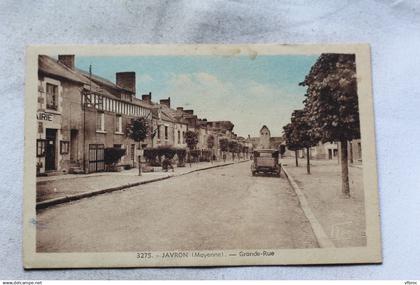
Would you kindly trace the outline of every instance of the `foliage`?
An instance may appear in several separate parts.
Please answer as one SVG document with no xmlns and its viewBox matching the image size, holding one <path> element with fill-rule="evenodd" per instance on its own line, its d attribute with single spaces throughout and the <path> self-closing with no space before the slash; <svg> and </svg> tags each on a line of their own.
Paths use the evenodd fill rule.
<svg viewBox="0 0 420 285">
<path fill-rule="evenodd" d="M 209 135 L 207 139 L 207 146 L 210 150 L 211 149 L 214 147 L 215 143 L 215 139 L 213 135 Z"/>
<path fill-rule="evenodd" d="M 187 145 L 190 150 L 194 150 L 198 142 L 198 134 L 196 132 L 192 131 L 187 131 L 185 134 L 185 140 Z"/>
<path fill-rule="evenodd" d="M 281 156 L 285 154 L 284 153 L 286 152 L 286 146 L 284 145 L 280 145 L 280 152 Z"/>
<path fill-rule="evenodd" d="M 147 148 L 145 149 L 144 150 L 144 157 L 145 157 L 147 161 L 154 161 L 158 155 L 158 149 L 156 148 Z"/>
<path fill-rule="evenodd" d="M 284 133 L 285 142 L 288 149 L 293 151 L 301 149 L 302 147 L 299 142 L 297 133 L 292 123 L 290 123 L 283 127 Z"/>
<path fill-rule="evenodd" d="M 186 157 L 186 149 L 181 148 L 177 148 L 179 149 L 176 149 L 176 153 L 179 161 L 182 162 L 184 162 Z"/>
<path fill-rule="evenodd" d="M 233 153 L 237 153 L 238 151 L 239 145 L 237 141 L 231 140 L 230 142 L 229 140 L 228 147 L 229 151 Z"/>
<path fill-rule="evenodd" d="M 291 121 L 294 133 L 297 139 L 298 144 L 303 148 L 308 148 L 313 146 L 317 144 L 319 140 L 317 133 L 313 132 L 312 125 L 308 119 L 307 114 L 302 110 L 296 110 L 292 112 Z"/>
<path fill-rule="evenodd" d="M 308 120 L 311 122 L 313 131 L 320 138 L 322 142 L 347 141 L 360 138 L 360 127 L 358 105 L 356 71 L 355 54 L 322 54 L 313 66 L 303 82 L 299 84 L 307 87 L 306 98 L 304 102 Z"/>
<path fill-rule="evenodd" d="M 159 146 L 155 148 L 148 148 L 144 149 L 144 155 L 146 159 L 150 162 L 152 162 L 156 161 L 156 158 L 159 158 L 159 161 L 164 155 L 165 157 L 166 158 L 173 159 L 176 153 L 177 155 L 179 160 L 184 160 L 186 155 L 186 151 L 185 149 L 170 147 L 172 146 Z"/>
<path fill-rule="evenodd" d="M 342 192 L 346 198 L 350 196 L 348 169 L 347 141 L 360 138 L 360 126 L 358 106 L 357 84 L 355 54 L 321 54 L 305 79 L 300 85 L 307 86 L 306 97 L 304 101 L 307 117 L 312 126 L 312 132 L 316 134 L 322 142 L 327 142 L 340 141 L 341 164 L 342 180 Z"/>
<path fill-rule="evenodd" d="M 127 136 L 137 142 L 140 142 L 147 138 L 149 127 L 148 121 L 143 117 L 137 117 L 139 118 L 132 119 L 130 123 L 128 125 L 127 123 L 126 134 Z"/>
<path fill-rule="evenodd" d="M 224 138 L 222 138 L 222 140 L 221 138 L 219 142 L 220 146 L 220 150 L 224 152 L 228 151 L 229 146 L 229 142 L 228 139 Z"/>
<path fill-rule="evenodd" d="M 191 150 L 190 152 L 191 156 L 195 159 L 198 159 L 199 155 L 200 157 L 201 151 L 199 150 Z"/>
<path fill-rule="evenodd" d="M 112 147 L 110 148 L 105 148 L 104 151 L 104 160 L 105 164 L 112 166 L 114 166 L 121 158 L 123 156 L 126 154 L 126 150 L 121 148 Z"/>
</svg>

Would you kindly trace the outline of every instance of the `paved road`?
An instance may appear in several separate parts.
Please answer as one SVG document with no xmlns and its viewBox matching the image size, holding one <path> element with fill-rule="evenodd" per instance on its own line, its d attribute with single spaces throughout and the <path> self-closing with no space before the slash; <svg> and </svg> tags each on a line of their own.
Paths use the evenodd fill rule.
<svg viewBox="0 0 420 285">
<path fill-rule="evenodd" d="M 251 177 L 249 162 L 190 174 L 162 181 L 60 205 L 40 211 L 37 216 L 37 250 L 44 252 L 112 251 L 226 249 L 287 248 L 299 248 L 318 247 L 310 225 L 299 206 L 298 200 L 285 177 Z"/>
</svg>

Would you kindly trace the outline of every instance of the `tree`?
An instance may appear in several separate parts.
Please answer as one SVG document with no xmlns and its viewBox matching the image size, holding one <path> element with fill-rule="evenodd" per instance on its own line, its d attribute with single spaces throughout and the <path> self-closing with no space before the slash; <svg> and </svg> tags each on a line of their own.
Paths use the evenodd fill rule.
<svg viewBox="0 0 420 285">
<path fill-rule="evenodd" d="M 191 151 L 193 151 L 198 143 L 198 134 L 195 132 L 190 130 L 185 133 L 185 141 L 189 150 L 188 155 L 188 159 L 190 163 L 190 167 L 191 165 Z"/>
<path fill-rule="evenodd" d="M 355 54 L 321 54 L 305 79 L 300 85 L 307 87 L 306 96 L 304 103 L 308 118 L 311 122 L 313 131 L 316 132 L 322 142 L 329 142 L 340 141 L 341 164 L 342 180 L 342 194 L 346 197 L 350 197 L 350 192 L 348 172 L 348 156 L 347 149 L 348 141 L 360 138 L 360 126 L 358 106 L 356 71 Z"/>
<path fill-rule="evenodd" d="M 302 148 L 299 143 L 294 127 L 294 126 L 290 123 L 283 127 L 286 146 L 289 150 L 291 150 L 295 152 L 295 162 L 297 168 L 299 166 L 298 161 L 298 150 Z"/>
<path fill-rule="evenodd" d="M 207 146 L 210 151 L 211 149 L 211 162 L 213 162 L 213 150 L 215 143 L 215 139 L 213 135 L 209 135 L 207 139 Z"/>
<path fill-rule="evenodd" d="M 225 152 L 227 152 L 229 147 L 229 143 L 228 139 L 224 138 L 222 138 L 222 140 L 221 138 L 219 142 L 220 148 L 220 149 L 222 152 L 223 159 L 224 161 L 226 160 L 226 156 Z"/>
<path fill-rule="evenodd" d="M 130 123 L 128 125 L 127 123 L 126 133 L 127 137 L 128 137 L 139 143 L 139 149 L 141 149 L 141 142 L 145 140 L 147 137 L 149 129 L 149 125 L 148 122 L 145 117 L 137 117 L 139 118 L 132 119 Z M 142 172 L 141 161 L 139 155 L 139 176 L 141 176 Z"/>
<path fill-rule="evenodd" d="M 302 149 L 306 149 L 307 165 L 307 173 L 310 174 L 310 147 L 314 146 L 319 140 L 311 130 L 311 126 L 304 110 L 294 110 L 291 117 L 291 122 L 284 127 L 283 126 L 286 143 L 286 146 L 291 150 L 295 151 L 296 166 L 298 166 L 298 150 Z"/>
<path fill-rule="evenodd" d="M 238 148 L 239 144 L 234 140 L 230 140 L 228 144 L 228 148 L 232 155 L 232 159 L 233 161 L 235 157 L 235 153 L 239 152 L 238 151 Z"/>
<path fill-rule="evenodd" d="M 310 147 L 314 146 L 319 140 L 315 133 L 313 132 L 312 127 L 308 119 L 306 112 L 303 110 L 295 110 L 292 114 L 291 119 L 291 123 L 295 133 L 296 139 L 301 148 L 306 148 L 307 166 L 307 173 L 310 174 Z"/>
</svg>

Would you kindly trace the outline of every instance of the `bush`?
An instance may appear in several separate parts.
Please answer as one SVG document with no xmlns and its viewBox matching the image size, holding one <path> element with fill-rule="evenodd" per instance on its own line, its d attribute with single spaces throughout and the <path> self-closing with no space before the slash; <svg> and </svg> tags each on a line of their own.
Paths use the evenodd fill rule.
<svg viewBox="0 0 420 285">
<path fill-rule="evenodd" d="M 158 150 L 159 161 L 162 156 L 165 156 L 165 158 L 173 159 L 176 153 L 176 149 L 174 147 L 166 146 L 160 146 L 156 149 Z"/>
<path fill-rule="evenodd" d="M 104 160 L 105 164 L 109 166 L 109 167 L 113 167 L 118 163 L 122 156 L 123 156 L 126 154 L 126 150 L 125 149 L 112 147 L 113 148 L 105 148 L 104 151 Z"/>
<path fill-rule="evenodd" d="M 144 156 L 151 166 L 161 166 L 162 156 L 166 157 L 164 158 L 173 159 L 176 153 L 178 159 L 181 164 L 185 162 L 186 150 L 184 149 L 180 149 L 169 146 L 159 146 L 155 148 L 148 148 L 144 149 Z"/>
</svg>

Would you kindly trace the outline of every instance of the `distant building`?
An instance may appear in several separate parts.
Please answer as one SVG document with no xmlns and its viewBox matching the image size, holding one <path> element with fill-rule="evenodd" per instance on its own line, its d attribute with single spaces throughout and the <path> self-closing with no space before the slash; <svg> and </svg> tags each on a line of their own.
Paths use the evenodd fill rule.
<svg viewBox="0 0 420 285">
<path fill-rule="evenodd" d="M 260 130 L 259 134 L 260 134 L 258 146 L 257 148 L 264 149 L 269 149 L 270 147 L 270 139 L 271 135 L 270 131 L 266 125 L 264 125 Z"/>
<path fill-rule="evenodd" d="M 263 124 L 263 126 L 260 130 L 260 136 L 258 137 L 251 137 L 249 136 L 247 140 L 252 145 L 254 149 L 280 149 L 282 144 L 283 145 L 284 145 L 284 141 L 283 137 L 271 137 L 271 133 L 267 126 Z"/>
<path fill-rule="evenodd" d="M 153 129 L 152 142 L 151 147 L 164 146 L 168 146 L 180 148 L 186 148 L 185 138 L 185 134 L 188 127 L 188 123 L 176 109 L 171 108 L 171 102 L 170 98 L 166 99 L 162 99 L 157 103 L 152 103 L 152 97 L 151 93 L 142 95 L 142 100 L 150 105 L 152 109 L 153 116 L 152 129 Z"/>
</svg>

